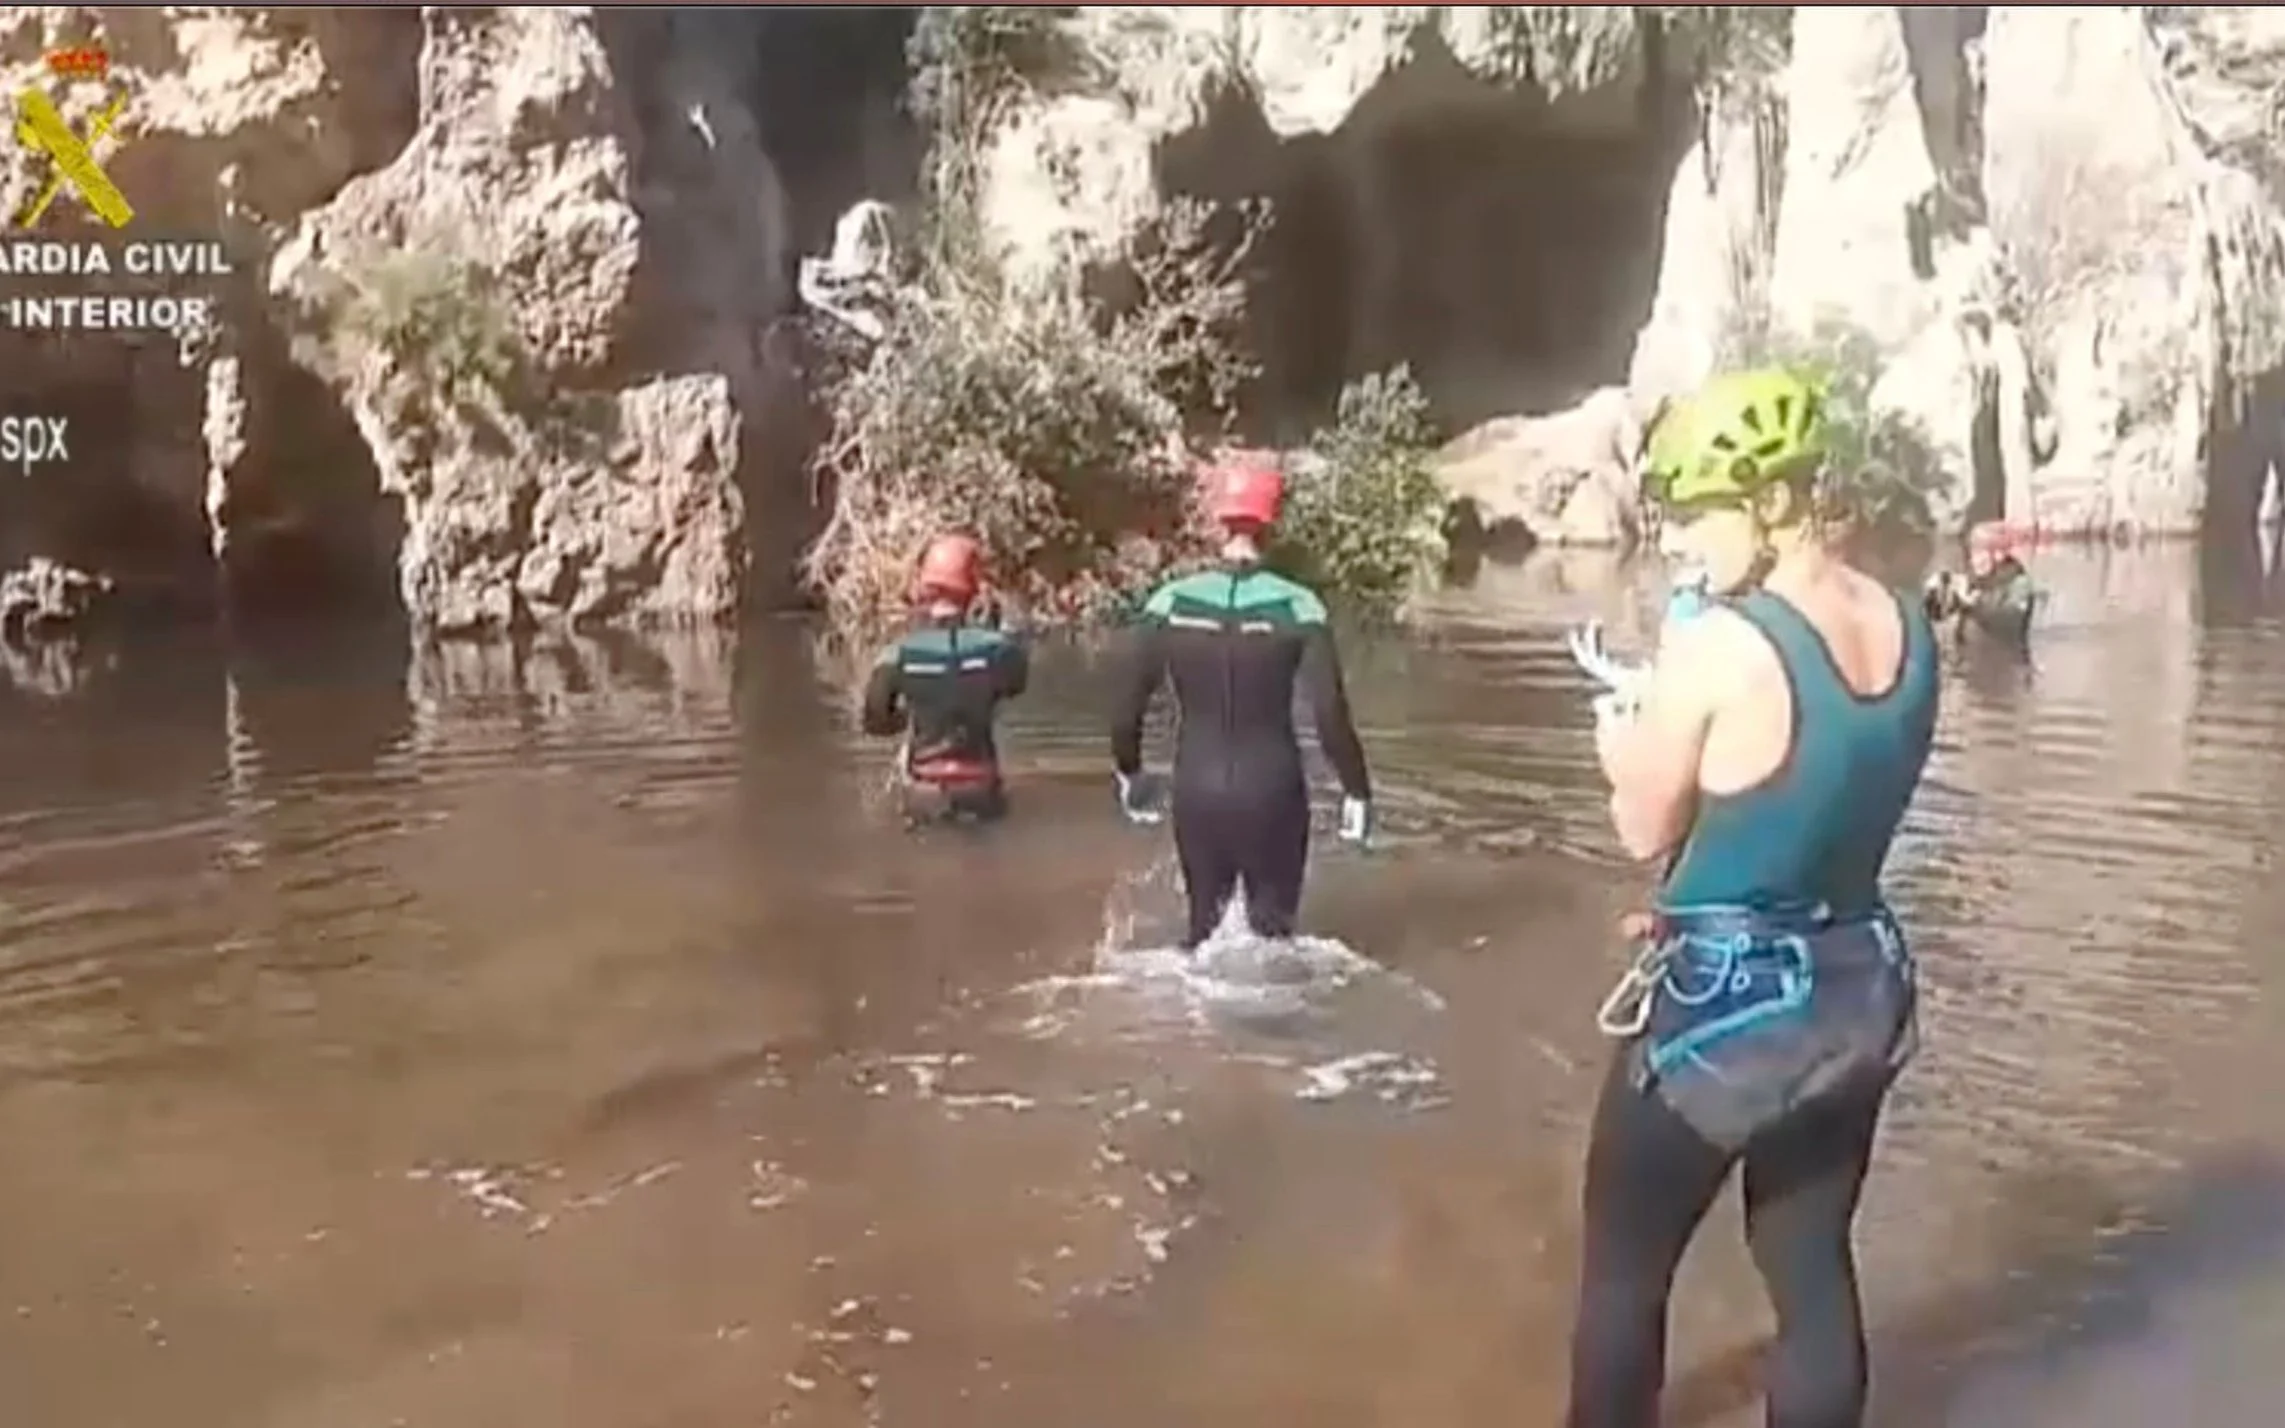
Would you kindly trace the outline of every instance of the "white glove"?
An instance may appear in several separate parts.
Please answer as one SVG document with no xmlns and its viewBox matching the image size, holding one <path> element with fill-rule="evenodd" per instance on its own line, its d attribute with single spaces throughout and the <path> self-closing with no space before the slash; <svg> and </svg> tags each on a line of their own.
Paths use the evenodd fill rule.
<svg viewBox="0 0 2285 1428">
<path fill-rule="evenodd" d="M 1369 800 L 1351 797 L 1343 797 L 1340 808 L 1338 835 L 1342 840 L 1354 845 L 1362 846 L 1369 842 L 1373 826 L 1372 806 Z"/>
<path fill-rule="evenodd" d="M 1649 672 L 1648 666 L 1629 663 L 1616 658 L 1607 651 L 1600 622 L 1591 620 L 1571 631 L 1568 637 L 1569 652 L 1579 668 L 1607 691 L 1621 692 L 1639 689 Z"/>
<path fill-rule="evenodd" d="M 1138 773 L 1132 776 L 1121 773 L 1115 775 L 1118 800 L 1122 814 L 1132 823 L 1139 825 L 1154 825 L 1164 821 L 1162 790 L 1157 780 L 1147 773 Z"/>
</svg>

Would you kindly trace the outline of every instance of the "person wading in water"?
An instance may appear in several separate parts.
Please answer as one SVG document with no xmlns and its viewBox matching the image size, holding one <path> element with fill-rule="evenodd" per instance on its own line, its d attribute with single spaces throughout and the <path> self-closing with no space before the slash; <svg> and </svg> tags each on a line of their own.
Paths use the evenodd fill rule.
<svg viewBox="0 0 2285 1428">
<path fill-rule="evenodd" d="M 2031 623 L 2041 596 L 2021 557 L 2022 539 L 2015 530 L 2001 522 L 1989 521 L 1972 526 L 1967 534 L 1968 572 L 1964 580 L 1947 570 L 1931 578 L 1923 600 L 1929 616 L 1941 626 L 1949 626 L 1954 639 L 1962 641 L 1974 636 L 2018 652 L 2028 650 Z"/>
<path fill-rule="evenodd" d="M 1028 657 L 1021 643 L 973 615 L 982 584 L 984 551 L 972 536 L 948 532 L 933 539 L 923 553 L 914 585 L 915 617 L 907 633 L 880 653 L 868 680 L 863 701 L 862 728 L 871 737 L 907 736 L 900 764 L 907 823 L 914 827 L 949 821 L 992 822 L 1005 815 L 1008 804 L 998 758 L 994 728 L 1001 705 L 1023 694 L 1028 681 Z"/>
<path fill-rule="evenodd" d="M 1933 631 L 1921 606 L 1844 565 L 1814 512 L 1824 445 L 1821 392 L 1792 373 L 1767 369 L 1717 378 L 1688 401 L 1688 451 L 1657 475 L 1653 493 L 1678 542 L 1708 577 L 1711 606 L 1669 630 L 1636 711 L 1600 719 L 1596 740 L 1619 841 L 1640 860 L 1669 860 L 1640 956 L 1602 1009 L 1602 1028 L 1621 1041 L 1594 1116 L 1586 1164 L 1581 1282 L 1572 1350 L 1569 1428 L 1654 1428 L 1659 1415 L 1671 1283 L 1686 1247 L 1734 1165 L 1743 1164 L 1746 1238 L 1777 1312 L 1767 1392 L 1771 1428 L 1859 1428 L 1865 1408 L 1868 1370 L 1850 1235 L 1885 1095 L 1916 1044 L 1915 981 L 1906 943 L 1881 894 L 1880 869 L 1931 751 L 1940 679 Z"/>
<path fill-rule="evenodd" d="M 1242 884 L 1248 924 L 1259 938 L 1291 937 L 1303 892 L 1310 837 L 1309 794 L 1293 712 L 1297 684 L 1308 696 L 1318 739 L 1343 788 L 1339 835 L 1361 845 L 1371 834 L 1371 790 L 1365 758 L 1349 709 L 1337 650 L 1322 601 L 1313 591 L 1262 566 L 1265 539 L 1282 511 L 1282 473 L 1258 461 L 1239 459 L 1208 471 L 1208 510 L 1225 535 L 1219 566 L 1169 581 L 1146 601 L 1112 711 L 1111 743 L 1120 807 L 1133 822 L 1155 822 L 1162 814 L 1141 769 L 1147 709 L 1161 684 L 1171 682 L 1179 713 L 1171 799 L 1175 838 L 1188 902 L 1185 948 L 1196 949 L 1215 929 L 1228 902 Z"/>
</svg>

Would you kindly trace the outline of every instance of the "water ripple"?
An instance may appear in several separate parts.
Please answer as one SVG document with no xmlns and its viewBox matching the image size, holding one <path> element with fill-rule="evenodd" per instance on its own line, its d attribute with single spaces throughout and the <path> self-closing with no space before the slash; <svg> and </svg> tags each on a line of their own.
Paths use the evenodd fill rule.
<svg viewBox="0 0 2285 1428">
<path fill-rule="evenodd" d="M 1339 1417 L 1332 1405 L 1388 1403 L 1417 1425 L 1530 1415 L 1559 1366 L 1578 1136 L 1603 1052 L 1591 1013 L 1621 954 L 1612 919 L 1648 891 L 1613 845 L 1565 625 L 1591 613 L 1640 638 L 1646 590 L 1563 557 L 1442 597 L 1427 638 L 1348 643 L 1351 691 L 1375 758 L 1388 838 L 1373 858 L 1327 850 L 1293 969 L 1151 952 L 1175 899 L 1158 843 L 1112 817 L 1093 657 L 1050 654 L 1006 733 L 1019 817 L 985 838 L 905 839 L 878 805 L 887 751 L 850 737 L 790 641 L 759 641 L 747 673 L 721 653 L 423 654 L 383 679 L 232 675 L 73 721 L 0 715 L 0 1122 L 18 1151 L 0 1177 L 0 1208 L 18 1227 L 8 1287 L 55 1351 L 31 1356 L 30 1414 L 44 1421 L 269 1421 L 268 1389 L 304 1371 L 275 1346 L 281 1321 L 343 1375 L 319 1418 L 479 1422 L 480 1384 L 542 1382 L 556 1422 L 823 1420 L 859 1401 L 1015 1425 L 1070 1422 L 1074 1403 L 1216 1425 Z M 1869 1202 L 1865 1255 L 1877 1316 L 1904 1313 L 1966 1279 L 2007 1279 L 2027 1224 L 2051 1241 L 2098 1233 L 2085 1205 L 2143 1202 L 2218 1143 L 2285 1147 L 2266 1097 L 2285 1039 L 2285 890 L 2274 877 L 2285 790 L 2285 631 L 2200 626 L 2169 554 L 2041 558 L 2056 601 L 2033 664 L 1954 667 L 1931 775 L 1898 841 L 1890 881 L 1924 967 L 1926 1050 L 1900 1091 Z M 1679 1354 L 1733 1345 L 1754 1291 L 1741 1258 L 1721 1248 L 1677 1311 Z M 201 1334 L 200 1376 L 117 1329 L 150 1321 Z M 854 1305 L 895 1314 L 896 1356 L 825 1372 L 820 1355 L 889 1342 Z M 564 1344 L 621 1346 L 605 1377 L 586 1377 Z M 267 1268 L 208 1260 L 199 1246 L 265 1246 Z M 1145 924 L 1105 950 L 1143 879 Z M 406 1360 L 408 1324 L 452 1329 Z M 667 1264 L 675 1293 L 627 1297 Z"/>
</svg>

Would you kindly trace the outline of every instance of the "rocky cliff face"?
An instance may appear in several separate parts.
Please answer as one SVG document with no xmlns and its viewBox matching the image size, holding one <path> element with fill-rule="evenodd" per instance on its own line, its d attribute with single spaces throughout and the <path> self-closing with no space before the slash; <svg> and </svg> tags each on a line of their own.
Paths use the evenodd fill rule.
<svg viewBox="0 0 2285 1428">
<path fill-rule="evenodd" d="M 49 554 L 180 593 L 214 567 L 257 600 L 303 599 L 311 583 L 385 585 L 419 622 L 441 630 L 723 618 L 756 593 L 783 596 L 807 523 L 800 450 L 772 437 L 799 421 L 799 395 L 767 357 L 771 324 L 786 312 L 796 229 L 819 227 L 816 194 L 787 194 L 754 114 L 765 97 L 804 123 L 777 136 L 828 201 L 894 144 L 894 87 L 842 72 L 832 95 L 807 84 L 801 25 L 748 12 L 411 7 L 373 10 L 18 8 L 0 26 L 10 89 L 39 82 L 44 52 L 89 43 L 111 55 L 111 82 L 66 93 L 65 114 L 80 124 L 110 90 L 129 96 L 112 171 L 138 207 L 135 232 L 224 237 L 235 257 L 219 330 L 199 340 L 10 334 L 17 398 L 34 407 L 76 406 L 112 440 L 51 479 L 0 492 L 1 557 Z M 39 236 L 86 239 L 99 231 L 64 203 Z M 39 166 L 11 150 L 6 197 L 28 192 Z"/>
<path fill-rule="evenodd" d="M 1256 435 L 1289 440 L 1321 419 L 1344 380 L 1407 362 L 1461 439 L 1447 464 L 1454 491 L 1560 541 L 1623 541 L 1631 509 L 1625 457 L 1648 406 L 1759 339 L 1846 324 L 1889 354 L 1876 399 L 1917 422 L 1950 477 L 1942 515 L 2001 514 L 2069 531 L 2251 530 L 2285 392 L 2285 169 L 2270 88 L 2285 59 L 2285 25 L 2257 7 L 1818 7 L 1752 13 L 1685 7 L 1134 7 L 1085 7 L 1060 19 L 1080 61 L 1033 84 L 976 143 L 982 229 L 1018 284 L 1070 284 L 1114 268 L 1171 198 L 1268 199 L 1277 216 L 1253 271 Z M 800 476 L 806 413 L 771 341 L 795 252 L 814 250 L 848 201 L 908 197 L 918 161 L 893 112 L 905 12 L 842 16 L 569 7 L 372 9 L 17 7 L 0 18 L 0 80 L 33 82 L 45 49 L 99 41 L 133 99 L 111 169 L 154 231 L 223 237 L 237 262 L 211 339 L 0 334 L 16 404 L 83 413 L 73 469 L 0 482 L 0 568 L 34 555 L 181 590 L 212 568 L 273 601 L 319 577 L 374 587 L 438 627 L 720 618 L 752 591 L 781 594 L 811 520 Z M 0 196 L 20 200 L 37 168 L 11 148 Z M 90 231 L 68 203 L 47 221 L 58 236 Z M 83 123 L 102 93 L 72 91 L 65 114 Z"/>
<path fill-rule="evenodd" d="M 1714 12 L 1636 7 L 1124 8 L 1074 21 L 1110 83 L 1047 89 L 992 137 L 983 210 L 1012 268 L 1034 282 L 1107 261 L 1170 193 L 1270 198 L 1282 217 L 1260 281 L 1272 404 L 1311 409 L 1346 377 L 1409 360 L 1453 421 L 1498 420 L 1453 447 L 1452 489 L 1550 539 L 1624 540 L 1626 475 L 1609 457 L 1658 397 L 1688 385 L 1747 346 L 1853 329 L 1888 353 L 1874 401 L 1914 422 L 1945 468 L 1940 518 L 1999 514 L 2066 532 L 2194 533 L 2209 524 L 2250 528 L 2280 421 L 2279 123 L 2265 97 L 2285 50 L 2285 28 L 2256 7 L 1831 7 L 1803 7 L 1763 28 Z"/>
<path fill-rule="evenodd" d="M 728 92 L 725 73 L 675 44 L 673 11 L 639 30 L 560 8 L 425 11 L 418 72 L 419 128 L 398 156 L 301 217 L 271 266 L 270 291 L 289 302 L 374 456 L 381 490 L 399 500 L 405 521 L 399 566 L 404 603 L 450 629 L 617 618 L 722 617 L 740 606 L 746 572 L 744 503 L 737 476 L 761 396 L 760 332 L 782 306 L 784 199 L 743 106 Z M 452 391 L 436 365 L 454 359 L 441 337 L 344 328 L 342 309 L 407 253 L 434 255 L 435 267 L 400 281 L 435 284 L 434 299 L 467 307 L 444 321 L 503 323 L 517 370 L 488 392 Z"/>
<path fill-rule="evenodd" d="M 55 93 L 65 118 L 80 130 L 114 92 L 130 98 L 105 166 L 137 210 L 127 236 L 220 237 L 237 269 L 229 278 L 202 283 L 256 361 L 267 354 L 258 279 L 270 214 L 289 217 L 323 200 L 354 173 L 386 161 L 412 131 L 418 14 L 399 10 L 140 10 L 128 8 L 12 7 L 0 17 L 0 77 L 11 97 L 28 87 Z M 129 593 L 202 598 L 211 559 L 205 500 L 206 426 L 223 446 L 298 456 L 311 449 L 329 452 L 328 472 L 345 448 L 325 390 L 273 361 L 269 402 L 234 421 L 204 418 L 208 386 L 198 348 L 164 332 L 69 333 L 11 330 L 0 333 L 11 410 L 59 413 L 73 418 L 72 460 L 0 481 L 0 567 L 40 555 L 116 575 Z M 41 57 L 56 48 L 98 43 L 110 57 L 109 81 L 57 86 Z M 0 201 L 13 216 L 46 172 L 21 145 L 0 146 Z M 37 230 L 10 233 L 11 240 L 90 238 L 103 232 L 69 196 L 56 202 Z M 1 278 L 10 294 L 82 290 L 81 279 Z M 244 519 L 250 549 L 274 512 L 251 501 L 230 514 Z M 355 568 L 361 552 L 334 547 L 316 565 Z M 104 285 L 120 292 L 150 287 L 120 275 Z M 346 486 L 368 510 L 372 500 L 352 478 Z M 227 389 L 239 367 L 233 362 L 215 381 Z"/>
<path fill-rule="evenodd" d="M 985 139 L 979 197 L 983 221 L 1019 282 L 1058 283 L 1074 267 L 1115 261 L 1123 245 L 1169 196 L 1268 201 L 1277 218 L 1262 249 L 1255 294 L 1258 343 L 1267 368 L 1256 423 L 1291 436 L 1320 418 L 1345 379 L 1406 360 L 1447 419 L 1457 423 L 1565 404 L 1595 382 L 1620 378 L 1657 271 L 1657 215 L 1691 121 L 1687 78 L 1630 7 L 1117 7 L 1084 10 L 1069 22 L 1102 84 L 1048 89 Z"/>
</svg>

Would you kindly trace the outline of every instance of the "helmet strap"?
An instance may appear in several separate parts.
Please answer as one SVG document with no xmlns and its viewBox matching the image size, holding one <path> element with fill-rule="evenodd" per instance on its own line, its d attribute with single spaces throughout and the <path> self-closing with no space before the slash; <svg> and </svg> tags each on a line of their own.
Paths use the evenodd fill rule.
<svg viewBox="0 0 2285 1428">
<path fill-rule="evenodd" d="M 1747 506 L 1755 547 L 1753 559 L 1740 579 L 1727 589 L 1718 593 L 1725 595 L 1741 595 L 1759 588 L 1777 564 L 1778 553 L 1771 538 L 1772 529 L 1766 518 L 1764 503 L 1768 492 L 1759 493 Z"/>
<path fill-rule="evenodd" d="M 1760 587 L 1779 562 L 1781 555 L 1774 537 L 1778 527 L 1771 519 L 1773 506 L 1785 516 L 1784 528 L 1813 536 L 1818 522 L 1814 493 L 1808 480 L 1795 477 L 1774 482 L 1757 491 L 1747 506 L 1755 544 L 1755 556 L 1746 576 L 1740 580 L 1732 594 Z"/>
</svg>

